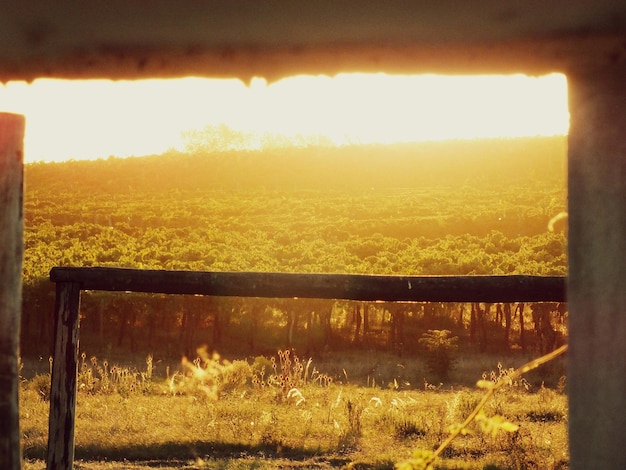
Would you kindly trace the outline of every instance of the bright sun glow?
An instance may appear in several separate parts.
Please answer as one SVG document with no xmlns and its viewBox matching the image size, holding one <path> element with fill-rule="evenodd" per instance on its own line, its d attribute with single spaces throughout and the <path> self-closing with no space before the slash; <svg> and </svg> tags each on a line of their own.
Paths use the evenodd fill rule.
<svg viewBox="0 0 626 470">
<path fill-rule="evenodd" d="M 42 79 L 31 84 L 12 82 L 0 87 L 0 111 L 15 112 L 27 115 L 26 161 L 45 161 L 157 154 L 173 148 L 182 149 L 182 131 L 223 123 L 234 129 L 249 132 L 294 135 L 323 135 L 339 145 L 350 143 L 383 143 L 432 140 L 547 135 L 565 135 L 568 129 L 567 90 L 565 75 L 555 74 L 534 78 L 521 75 L 497 76 L 450 76 L 432 75 L 410 76 L 379 74 L 342 74 L 332 78 L 324 76 L 297 76 L 269 84 L 264 79 L 254 79 L 248 87 L 240 81 L 191 78 L 172 80 L 113 81 L 105 80 L 73 81 Z"/>
</svg>

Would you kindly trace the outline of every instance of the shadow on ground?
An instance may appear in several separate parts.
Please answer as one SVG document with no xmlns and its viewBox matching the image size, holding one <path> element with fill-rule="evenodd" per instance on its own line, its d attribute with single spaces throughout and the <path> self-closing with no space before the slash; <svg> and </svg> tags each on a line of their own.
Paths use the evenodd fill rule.
<svg viewBox="0 0 626 470">
<path fill-rule="evenodd" d="M 343 467 L 351 462 L 350 458 L 325 453 L 320 450 L 315 450 L 275 445 L 252 445 L 197 441 L 171 442 L 147 446 L 138 445 L 124 446 L 116 446 L 112 443 L 95 444 L 76 446 L 75 451 L 76 468 L 92 468 L 87 462 L 125 462 L 124 468 L 182 468 L 186 469 L 201 468 L 221 468 L 218 462 L 222 460 L 231 461 L 246 460 L 245 468 L 262 468 L 257 462 L 262 461 L 272 461 L 280 468 L 330 468 Z M 24 459 L 45 460 L 46 449 L 34 448 L 24 449 Z M 197 466 L 192 462 L 205 462 L 211 461 L 217 464 Z"/>
</svg>

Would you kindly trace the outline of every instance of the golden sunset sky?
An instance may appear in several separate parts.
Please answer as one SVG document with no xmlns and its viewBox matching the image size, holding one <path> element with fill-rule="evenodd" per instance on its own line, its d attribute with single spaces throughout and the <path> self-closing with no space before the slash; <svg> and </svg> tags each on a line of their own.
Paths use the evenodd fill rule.
<svg viewBox="0 0 626 470">
<path fill-rule="evenodd" d="M 324 135 L 339 145 L 350 143 L 384 143 L 413 141 L 568 134 L 567 79 L 558 73 L 534 78 L 521 75 L 494 76 L 390 75 L 382 74 L 342 74 L 335 77 L 319 76 L 296 76 L 270 84 L 259 77 L 247 85 L 240 81 L 196 78 L 130 81 L 93 80 L 81 81 L 42 79 L 30 83 L 12 82 L 0 86 L 0 111 L 26 114 L 25 162 L 149 155 L 184 147 L 181 135 L 184 131 L 223 123 L 236 130 L 287 135 Z"/>
</svg>

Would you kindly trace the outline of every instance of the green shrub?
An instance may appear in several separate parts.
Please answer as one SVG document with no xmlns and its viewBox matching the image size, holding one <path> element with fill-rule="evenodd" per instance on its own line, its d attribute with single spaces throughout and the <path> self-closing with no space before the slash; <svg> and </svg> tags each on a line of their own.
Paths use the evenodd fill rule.
<svg viewBox="0 0 626 470">
<path fill-rule="evenodd" d="M 170 392 L 174 395 L 178 394 L 200 396 L 214 400 L 219 399 L 223 394 L 246 388 L 253 379 L 253 368 L 244 360 L 236 360 L 232 362 L 223 359 L 216 353 L 210 354 L 206 349 L 200 348 L 198 352 L 198 357 L 191 362 L 184 357 L 182 364 L 185 369 L 183 373 L 176 373 L 168 380 Z"/>
<path fill-rule="evenodd" d="M 35 391 L 39 395 L 42 400 L 46 402 L 50 400 L 51 378 L 50 374 L 36 374 L 28 383 L 28 388 Z"/>
<path fill-rule="evenodd" d="M 450 337 L 451 331 L 445 330 L 428 330 L 419 340 L 419 344 L 423 346 L 425 350 L 425 361 L 429 372 L 436 376 L 441 381 L 447 380 L 449 374 L 453 369 L 458 348 L 458 336 Z"/>
</svg>

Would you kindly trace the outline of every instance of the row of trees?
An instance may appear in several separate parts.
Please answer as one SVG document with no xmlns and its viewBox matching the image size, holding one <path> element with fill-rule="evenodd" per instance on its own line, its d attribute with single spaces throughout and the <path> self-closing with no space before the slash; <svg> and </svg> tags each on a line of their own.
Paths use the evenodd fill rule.
<svg viewBox="0 0 626 470">
<path fill-rule="evenodd" d="M 416 353 L 420 348 L 417 339 L 429 329 L 448 329 L 461 338 L 462 345 L 481 352 L 503 352 L 515 349 L 544 353 L 563 343 L 567 333 L 565 304 L 552 303 L 507 303 L 499 304 L 477 303 L 375 302 L 340 301 L 323 299 L 274 299 L 192 296 L 176 296 L 87 292 L 82 295 L 81 314 L 81 336 L 92 352 L 119 350 L 135 352 L 148 351 L 167 358 L 193 355 L 199 344 L 216 350 L 237 353 L 272 352 L 277 348 L 294 348 L 305 355 L 322 353 L 330 349 L 361 348 L 390 350 L 400 355 Z M 43 312 L 48 314 L 47 321 L 33 323 L 34 315 L 25 316 L 23 328 L 42 346 L 49 342 L 52 332 L 52 300 L 50 296 Z"/>
<path fill-rule="evenodd" d="M 506 237 L 500 232 L 493 231 L 483 237 L 470 235 L 448 236 L 442 239 L 410 238 L 399 239 L 378 234 L 367 237 L 346 236 L 341 239 L 331 230 L 322 237 L 316 238 L 293 231 L 269 235 L 266 231 L 255 230 L 231 233 L 214 233 L 198 230 L 170 229 L 148 229 L 134 236 L 119 228 L 95 227 L 89 224 L 76 224 L 66 227 L 54 227 L 45 223 L 35 233 L 29 229 L 27 236 L 27 256 L 24 269 L 27 284 L 46 276 L 53 265 L 84 266 L 109 265 L 155 269 L 177 269 L 235 271 L 327 272 L 427 275 L 514 274 L 565 275 L 565 240 L 562 233 L 547 233 L 535 236 Z"/>
</svg>

